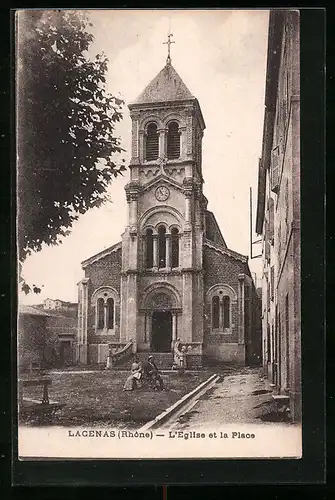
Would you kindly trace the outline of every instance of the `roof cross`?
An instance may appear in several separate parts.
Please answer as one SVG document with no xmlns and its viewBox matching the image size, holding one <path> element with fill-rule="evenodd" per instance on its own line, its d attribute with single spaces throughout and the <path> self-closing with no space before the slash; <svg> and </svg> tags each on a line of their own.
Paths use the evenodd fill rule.
<svg viewBox="0 0 335 500">
<path fill-rule="evenodd" d="M 168 37 L 168 41 L 162 43 L 168 45 L 168 49 L 167 64 L 170 64 L 171 62 L 170 52 L 170 48 L 171 44 L 176 43 L 173 41 L 171 41 L 171 37 L 173 37 L 173 35 L 174 34 L 170 33 L 166 36 Z"/>
</svg>

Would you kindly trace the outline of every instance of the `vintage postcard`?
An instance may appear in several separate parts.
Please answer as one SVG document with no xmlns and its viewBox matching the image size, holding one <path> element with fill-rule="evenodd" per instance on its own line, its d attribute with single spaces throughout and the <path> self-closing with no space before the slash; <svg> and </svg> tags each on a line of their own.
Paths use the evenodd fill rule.
<svg viewBox="0 0 335 500">
<path fill-rule="evenodd" d="M 300 60 L 299 11 L 295 10 L 24 10 L 16 12 L 16 87 L 19 299 L 17 338 L 18 387 L 18 447 L 20 459 L 90 458 L 95 459 L 298 458 L 302 456 L 300 289 Z"/>
</svg>

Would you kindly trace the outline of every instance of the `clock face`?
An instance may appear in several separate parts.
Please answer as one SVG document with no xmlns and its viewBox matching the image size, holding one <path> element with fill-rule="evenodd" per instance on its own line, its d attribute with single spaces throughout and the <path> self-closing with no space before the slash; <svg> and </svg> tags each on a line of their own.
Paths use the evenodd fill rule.
<svg viewBox="0 0 335 500">
<path fill-rule="evenodd" d="M 159 186 L 156 190 L 155 195 L 157 200 L 160 201 L 166 201 L 168 198 L 170 194 L 169 189 L 165 186 Z"/>
</svg>

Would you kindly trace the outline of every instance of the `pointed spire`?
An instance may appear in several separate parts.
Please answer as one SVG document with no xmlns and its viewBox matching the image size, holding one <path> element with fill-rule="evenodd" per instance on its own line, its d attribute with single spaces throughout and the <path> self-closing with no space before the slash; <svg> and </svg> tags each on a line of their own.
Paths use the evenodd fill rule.
<svg viewBox="0 0 335 500">
<path fill-rule="evenodd" d="M 157 102 L 164 102 L 194 99 L 195 98 L 188 89 L 172 65 L 168 60 L 165 66 L 158 74 L 147 86 L 134 102 L 134 104 L 147 104 Z"/>
</svg>

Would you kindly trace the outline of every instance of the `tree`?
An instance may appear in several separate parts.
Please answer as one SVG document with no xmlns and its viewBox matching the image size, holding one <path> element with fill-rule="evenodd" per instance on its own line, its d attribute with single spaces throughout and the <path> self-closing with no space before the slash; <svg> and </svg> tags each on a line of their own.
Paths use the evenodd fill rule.
<svg viewBox="0 0 335 500">
<path fill-rule="evenodd" d="M 91 58 L 87 55 L 93 41 L 88 15 L 82 11 L 22 11 L 18 15 L 17 64 L 17 118 L 18 216 L 17 220 L 18 240 L 18 255 L 21 262 L 33 251 L 40 251 L 43 244 L 58 244 L 64 236 L 68 235 L 74 221 L 90 208 L 100 206 L 106 199 L 106 190 L 111 180 L 127 169 L 120 157 L 122 150 L 120 139 L 115 136 L 115 124 L 122 119 L 123 101 L 107 93 L 106 88 L 107 58 L 103 53 Z"/>
</svg>

